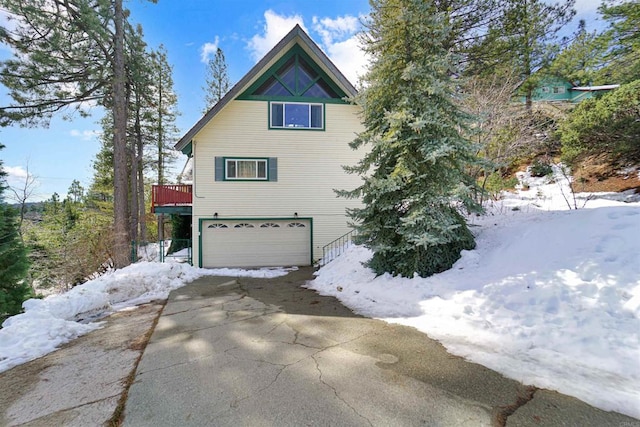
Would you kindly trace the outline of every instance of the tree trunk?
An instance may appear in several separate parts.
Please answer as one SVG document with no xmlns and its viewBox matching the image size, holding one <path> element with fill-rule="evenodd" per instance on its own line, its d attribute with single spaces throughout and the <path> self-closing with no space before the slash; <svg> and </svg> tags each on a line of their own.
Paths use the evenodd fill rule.
<svg viewBox="0 0 640 427">
<path fill-rule="evenodd" d="M 130 160 L 131 164 L 130 169 L 130 226 L 131 240 L 136 243 L 133 247 L 135 248 L 138 243 L 138 226 L 139 222 L 138 213 L 139 213 L 138 206 L 138 187 L 137 183 L 138 179 L 138 165 L 135 147 L 130 147 Z"/>
<path fill-rule="evenodd" d="M 137 143 L 137 154 L 138 176 L 138 191 L 139 221 L 139 241 L 146 243 L 147 241 L 146 209 L 145 198 L 145 190 L 143 164 L 143 142 L 140 134 Z"/>
<path fill-rule="evenodd" d="M 139 172 L 141 167 L 138 157 L 138 146 L 142 138 L 141 122 L 140 115 L 141 104 L 139 88 L 134 92 L 135 100 L 135 104 L 133 138 L 129 148 L 130 152 L 131 171 L 130 178 L 131 181 L 130 186 L 131 200 L 130 204 L 131 214 L 131 238 L 136 243 L 136 247 L 140 244 L 140 240 L 138 232 L 140 223 L 139 194 L 139 188 L 138 181 L 140 176 Z"/>
<path fill-rule="evenodd" d="M 130 264 L 129 247 L 130 243 L 128 213 L 128 183 L 126 143 L 127 110 L 125 88 L 126 77 L 124 51 L 124 14 L 122 0 L 115 0 L 115 12 L 114 23 L 115 31 L 113 68 L 114 73 L 113 84 L 113 106 L 114 134 L 113 138 L 114 172 L 114 237 L 113 260 L 115 268 L 122 268 Z"/>
<path fill-rule="evenodd" d="M 144 184 L 144 166 L 143 162 L 144 146 L 141 124 L 140 113 L 140 94 L 136 93 L 137 108 L 136 113 L 136 145 L 134 149 L 135 154 L 134 159 L 136 165 L 137 175 L 137 188 L 133 189 L 137 194 L 137 201 L 136 205 L 133 205 L 132 209 L 137 209 L 137 220 L 139 233 L 138 235 L 138 239 L 142 244 L 146 243 L 147 239 L 145 203 Z"/>
<path fill-rule="evenodd" d="M 163 115 L 163 94 L 162 87 L 163 89 L 162 74 L 163 70 L 160 64 L 160 71 L 158 75 L 159 79 L 158 84 L 158 122 L 157 133 L 158 155 L 158 185 L 164 185 L 164 158 L 163 154 L 164 144 L 163 125 L 162 121 Z"/>
</svg>

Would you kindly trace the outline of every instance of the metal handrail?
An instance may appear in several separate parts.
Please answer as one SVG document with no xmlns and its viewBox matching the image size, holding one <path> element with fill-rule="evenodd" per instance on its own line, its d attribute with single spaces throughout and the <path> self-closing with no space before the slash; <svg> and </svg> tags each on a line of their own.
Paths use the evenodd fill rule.
<svg viewBox="0 0 640 427">
<path fill-rule="evenodd" d="M 355 229 L 341 236 L 323 247 L 323 254 L 322 258 L 319 263 L 322 267 L 327 264 L 341 255 L 353 244 L 353 238 L 357 235 L 357 231 Z"/>
<path fill-rule="evenodd" d="M 166 262 L 166 258 L 184 259 L 192 266 L 192 239 L 167 239 L 166 241 L 162 240 L 159 242 L 160 246 L 160 262 Z M 176 254 L 165 254 L 165 242 L 178 242 L 187 244 L 183 249 L 187 249 L 187 254 L 178 255 Z"/>
</svg>

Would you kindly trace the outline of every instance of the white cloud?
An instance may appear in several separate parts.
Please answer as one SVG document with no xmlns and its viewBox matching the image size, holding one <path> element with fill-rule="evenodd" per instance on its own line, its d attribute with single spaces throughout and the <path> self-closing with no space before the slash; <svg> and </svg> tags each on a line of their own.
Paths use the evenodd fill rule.
<svg viewBox="0 0 640 427">
<path fill-rule="evenodd" d="M 354 16 L 347 15 L 334 18 L 326 17 L 322 18 L 312 17 L 313 31 L 320 36 L 320 41 L 310 34 L 339 69 L 353 84 L 357 83 L 359 76 L 364 75 L 368 62 L 364 52 L 360 47 L 360 43 L 357 35 L 360 30 L 360 19 Z M 280 15 L 272 10 L 267 10 L 264 14 L 265 22 L 261 33 L 254 35 L 249 41 L 247 46 L 253 59 L 257 62 L 283 38 L 297 23 L 308 33 L 302 15 Z"/>
<path fill-rule="evenodd" d="M 21 166 L 17 166 L 13 167 L 11 166 L 7 166 L 2 169 L 7 173 L 8 177 L 7 175 L 8 180 L 15 179 L 23 179 L 27 178 L 28 174 L 28 172 Z"/>
<path fill-rule="evenodd" d="M 314 16 L 312 20 L 314 30 L 320 34 L 322 38 L 322 42 L 326 45 L 331 45 L 335 39 L 342 39 L 346 37 L 350 37 L 359 30 L 359 21 L 357 17 L 347 15 L 343 17 L 339 17 L 335 19 L 329 18 L 324 18 L 320 19 Z"/>
<path fill-rule="evenodd" d="M 6 192 L 5 196 L 7 199 L 17 203 L 21 203 L 23 197 L 27 197 L 28 201 L 40 201 L 40 195 L 35 192 L 35 189 L 41 185 L 40 181 L 28 169 L 28 163 L 27 168 L 20 166 L 9 166 L 3 167 L 3 171 L 7 174 L 6 179 L 6 184 L 9 186 L 10 190 Z"/>
<path fill-rule="evenodd" d="M 595 12 L 602 2 L 601 0 L 576 0 L 574 8 L 575 8 L 578 14 L 583 14 L 591 12 Z"/>
<path fill-rule="evenodd" d="M 304 25 L 303 19 L 301 15 L 295 15 L 289 16 L 279 15 L 275 12 L 271 10 L 267 10 L 264 14 L 265 22 L 263 29 L 263 34 L 255 34 L 249 41 L 247 46 L 253 59 L 257 62 L 268 52 L 298 23 L 304 30 L 308 32 Z"/>
<path fill-rule="evenodd" d="M 5 10 L 0 9 L 0 26 L 10 33 L 15 32 L 19 24 L 19 17 Z M 0 50 L 4 50 L 9 52 L 13 54 L 14 50 L 8 45 L 0 42 Z"/>
<path fill-rule="evenodd" d="M 327 17 L 323 18 L 313 17 L 313 29 L 322 37 L 322 46 L 327 54 L 335 64 L 349 80 L 351 83 L 356 84 L 361 76 L 365 73 L 369 62 L 365 53 L 362 49 L 358 36 L 360 29 L 360 20 L 356 17 L 347 15 L 333 19 Z"/>
<path fill-rule="evenodd" d="M 100 135 L 100 131 L 96 130 L 78 130 L 74 129 L 69 132 L 69 133 L 72 137 L 79 138 L 84 141 L 88 141 L 93 139 Z"/>
<path fill-rule="evenodd" d="M 219 38 L 217 35 L 213 43 L 209 42 L 205 43 L 201 48 L 201 62 L 206 63 L 208 62 L 210 58 L 214 57 L 219 46 Z"/>
<path fill-rule="evenodd" d="M 352 84 L 356 85 L 359 79 L 367 71 L 369 60 L 361 47 L 358 39 L 355 35 L 343 41 L 335 43 L 325 47 L 330 58 L 338 68 Z"/>
</svg>

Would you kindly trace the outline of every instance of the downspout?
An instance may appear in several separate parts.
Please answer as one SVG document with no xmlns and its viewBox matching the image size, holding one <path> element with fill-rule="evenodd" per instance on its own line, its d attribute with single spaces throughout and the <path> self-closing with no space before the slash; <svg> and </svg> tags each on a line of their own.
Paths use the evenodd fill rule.
<svg viewBox="0 0 640 427">
<path fill-rule="evenodd" d="M 198 196 L 197 193 L 196 177 L 197 173 L 196 162 L 196 158 L 195 154 L 196 148 L 196 140 L 192 139 L 191 141 L 192 145 L 192 153 L 191 155 L 193 159 L 193 164 L 192 168 L 193 174 L 193 193 L 194 197 L 199 198 L 205 198 L 202 196 Z"/>
<path fill-rule="evenodd" d="M 197 173 L 196 162 L 196 139 L 191 139 L 192 147 L 192 151 L 191 155 L 193 160 L 192 170 L 193 180 L 193 196 L 196 198 L 204 198 L 203 196 L 199 196 L 197 193 L 196 177 Z M 201 268 L 202 264 L 202 248 L 201 241 L 202 243 L 200 225 L 200 220 L 198 220 L 199 225 L 197 230 L 198 234 L 197 238 L 198 240 L 198 263 L 197 267 Z M 194 232 L 193 227 L 193 202 L 192 204 L 192 213 L 191 236 L 191 242 L 192 258 L 193 256 L 193 245 L 194 241 L 193 232 Z M 192 266 L 193 264 L 193 257 L 192 259 Z"/>
</svg>

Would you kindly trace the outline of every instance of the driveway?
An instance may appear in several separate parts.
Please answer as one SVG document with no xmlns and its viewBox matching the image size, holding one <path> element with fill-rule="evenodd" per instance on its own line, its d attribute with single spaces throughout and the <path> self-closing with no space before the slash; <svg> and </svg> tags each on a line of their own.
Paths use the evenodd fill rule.
<svg viewBox="0 0 640 427">
<path fill-rule="evenodd" d="M 187 286 L 172 292 L 137 368 L 124 411 L 124 426 L 339 426 L 425 425 L 430 426 L 640 426 L 640 421 L 619 414 L 603 412 L 573 398 L 549 391 L 528 387 L 481 366 L 448 354 L 440 344 L 414 329 L 357 316 L 332 297 L 322 297 L 300 286 L 312 278 L 312 269 L 306 268 L 275 279 L 204 277 Z"/>
</svg>

